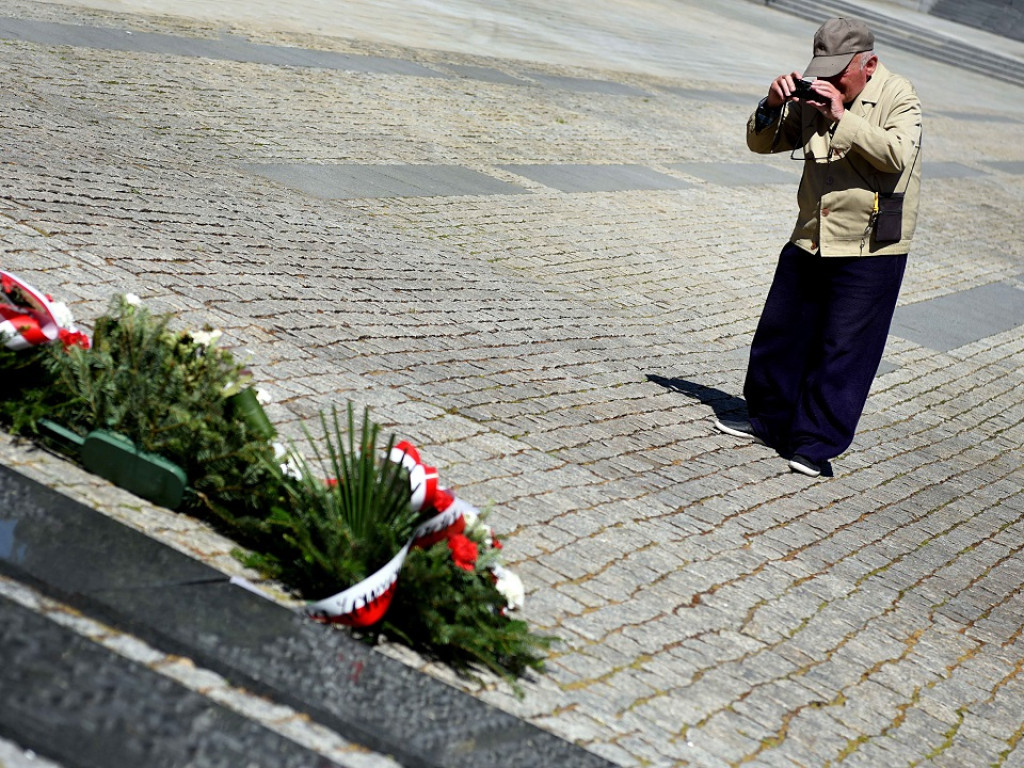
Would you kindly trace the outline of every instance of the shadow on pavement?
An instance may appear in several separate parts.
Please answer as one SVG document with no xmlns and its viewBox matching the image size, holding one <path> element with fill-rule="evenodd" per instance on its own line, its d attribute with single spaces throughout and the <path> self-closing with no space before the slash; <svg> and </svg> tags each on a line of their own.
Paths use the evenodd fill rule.
<svg viewBox="0 0 1024 768">
<path fill-rule="evenodd" d="M 710 407 L 713 411 L 716 419 L 727 418 L 748 418 L 745 400 L 718 389 L 694 382 L 679 378 L 669 378 L 653 374 L 647 374 L 646 379 L 667 389 L 681 393 Z M 834 472 L 831 462 L 826 461 L 822 465 L 821 477 L 834 477 Z M 788 459 L 792 457 L 779 454 Z"/>
<path fill-rule="evenodd" d="M 679 378 L 668 378 L 653 374 L 646 374 L 647 380 L 671 390 L 688 396 L 712 408 L 716 418 L 729 417 L 747 418 L 747 413 L 745 400 L 718 389 L 694 382 Z"/>
</svg>

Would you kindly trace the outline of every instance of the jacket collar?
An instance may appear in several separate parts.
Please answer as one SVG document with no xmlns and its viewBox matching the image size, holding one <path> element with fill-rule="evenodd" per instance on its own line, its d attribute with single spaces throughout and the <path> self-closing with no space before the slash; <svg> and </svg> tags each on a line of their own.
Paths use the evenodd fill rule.
<svg viewBox="0 0 1024 768">
<path fill-rule="evenodd" d="M 860 104 L 875 106 L 878 102 L 881 96 L 883 83 L 889 76 L 889 72 L 881 62 L 879 62 L 874 73 L 869 80 L 860 94 L 854 100 L 851 109 L 857 108 Z"/>
</svg>

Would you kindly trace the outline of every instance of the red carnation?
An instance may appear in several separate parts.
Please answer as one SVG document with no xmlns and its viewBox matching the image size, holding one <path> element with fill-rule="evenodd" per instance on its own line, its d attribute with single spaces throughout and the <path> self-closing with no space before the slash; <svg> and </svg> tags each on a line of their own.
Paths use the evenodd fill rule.
<svg viewBox="0 0 1024 768">
<path fill-rule="evenodd" d="M 448 546 L 452 554 L 452 559 L 456 566 L 463 569 L 471 572 L 475 570 L 475 565 L 478 555 L 478 549 L 477 544 L 462 534 L 455 534 L 448 538 Z"/>
<path fill-rule="evenodd" d="M 76 331 L 70 331 L 64 328 L 59 328 L 58 336 L 65 350 L 73 346 L 78 346 L 87 350 L 90 348 L 90 339 L 86 334 Z"/>
</svg>

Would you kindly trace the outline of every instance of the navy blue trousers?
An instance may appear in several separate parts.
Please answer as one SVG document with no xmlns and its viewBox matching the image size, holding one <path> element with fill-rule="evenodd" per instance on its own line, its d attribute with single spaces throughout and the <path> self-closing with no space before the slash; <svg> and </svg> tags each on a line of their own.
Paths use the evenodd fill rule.
<svg viewBox="0 0 1024 768">
<path fill-rule="evenodd" d="M 905 269 L 907 255 L 831 258 L 813 255 L 790 243 L 782 250 L 772 284 L 753 339 L 744 391 L 753 428 L 762 439 L 786 458 L 798 453 L 819 463 L 839 455 L 850 446 L 883 353 Z"/>
</svg>

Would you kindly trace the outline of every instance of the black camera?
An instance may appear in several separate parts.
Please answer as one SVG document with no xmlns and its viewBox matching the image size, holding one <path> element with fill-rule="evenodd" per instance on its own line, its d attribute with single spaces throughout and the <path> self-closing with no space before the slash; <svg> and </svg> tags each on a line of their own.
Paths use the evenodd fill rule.
<svg viewBox="0 0 1024 768">
<path fill-rule="evenodd" d="M 803 101 L 814 102 L 821 104 L 829 104 L 830 100 L 826 97 L 818 93 L 811 88 L 812 81 L 807 79 L 799 79 L 795 81 L 795 87 L 791 95 L 792 98 L 797 98 Z"/>
</svg>

